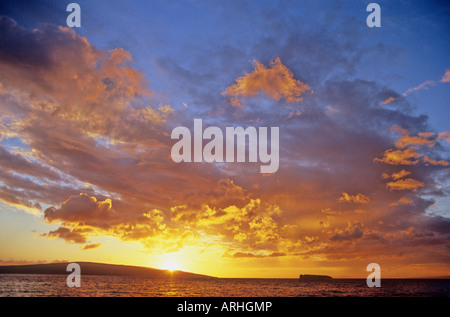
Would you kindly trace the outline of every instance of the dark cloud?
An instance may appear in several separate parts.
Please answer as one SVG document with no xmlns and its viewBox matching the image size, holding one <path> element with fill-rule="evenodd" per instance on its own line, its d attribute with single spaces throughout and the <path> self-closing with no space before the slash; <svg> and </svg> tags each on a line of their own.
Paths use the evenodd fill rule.
<svg viewBox="0 0 450 317">
<path fill-rule="evenodd" d="M 49 221 L 50 223 L 59 220 L 65 222 L 71 222 L 80 223 L 83 225 L 92 225 L 98 227 L 100 227 L 109 222 L 114 216 L 114 210 L 112 210 L 112 203 L 110 199 L 107 199 L 103 201 L 99 201 L 94 197 L 90 197 L 86 194 L 81 194 L 77 196 L 72 196 L 62 203 L 61 207 L 58 209 L 51 207 L 45 210 L 44 215 L 45 219 Z"/>
<path fill-rule="evenodd" d="M 59 35 L 56 28 L 47 26 L 47 30 L 43 30 L 39 29 L 34 31 L 32 30 L 25 29 L 17 24 L 13 19 L 4 16 L 0 16 L 0 58 L 3 62 L 20 64 L 24 67 L 43 68 L 52 66 L 52 62 L 50 53 L 55 44 L 52 40 L 52 36 Z M 60 36 L 56 36 L 55 39 L 56 43 L 61 40 L 64 41 Z"/>
<path fill-rule="evenodd" d="M 59 174 L 50 168 L 42 166 L 38 163 L 34 163 L 17 154 L 13 154 L 9 152 L 0 146 L 0 165 L 4 168 L 19 174 L 26 174 L 32 176 L 54 180 L 60 180 Z"/>
<path fill-rule="evenodd" d="M 39 235 L 43 237 L 54 238 L 60 238 L 66 241 L 66 242 L 77 243 L 81 244 L 86 242 L 86 238 L 83 234 L 83 230 L 66 228 L 67 227 L 59 227 L 58 229 L 51 231 L 48 233 L 41 234 Z"/>
</svg>

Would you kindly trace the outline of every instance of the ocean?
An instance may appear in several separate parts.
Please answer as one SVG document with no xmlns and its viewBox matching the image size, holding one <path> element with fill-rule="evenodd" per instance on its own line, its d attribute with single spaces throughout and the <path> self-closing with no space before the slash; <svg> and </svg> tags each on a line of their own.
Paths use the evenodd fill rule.
<svg viewBox="0 0 450 317">
<path fill-rule="evenodd" d="M 365 279 L 335 279 L 331 281 L 317 281 L 309 282 L 296 279 L 258 279 L 228 278 L 206 279 L 158 279 L 142 277 L 93 275 L 81 276 L 81 287 L 69 288 L 66 283 L 67 275 L 23 274 L 0 274 L 0 297 L 437 297 L 450 297 L 450 279 L 382 279 L 380 288 L 368 288 Z"/>
</svg>

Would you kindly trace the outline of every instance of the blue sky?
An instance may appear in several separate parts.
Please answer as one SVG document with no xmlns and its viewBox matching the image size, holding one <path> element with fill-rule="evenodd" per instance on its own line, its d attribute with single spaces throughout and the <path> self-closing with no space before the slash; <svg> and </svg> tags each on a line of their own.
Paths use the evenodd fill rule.
<svg viewBox="0 0 450 317">
<path fill-rule="evenodd" d="M 379 2 L 382 9 L 382 29 L 370 29 L 364 23 L 367 16 L 363 2 L 358 5 L 353 1 L 334 3 L 322 1 L 290 1 L 282 2 L 266 1 L 248 2 L 194 1 L 190 2 L 164 1 L 138 1 L 111 7 L 108 2 L 90 1 L 86 4 L 80 2 L 86 14 L 83 18 L 83 26 L 78 32 L 103 49 L 108 49 L 119 46 L 131 52 L 136 66 L 144 71 L 150 81 L 158 75 L 159 59 L 167 60 L 187 71 L 193 69 L 194 73 L 204 74 L 218 62 L 225 64 L 206 84 L 213 84 L 219 89 L 224 89 L 235 76 L 223 71 L 233 67 L 239 72 L 251 70 L 251 61 L 256 60 L 267 63 L 270 59 L 283 53 L 290 55 L 285 48 L 287 41 L 295 41 L 295 32 L 300 33 L 314 43 L 314 37 L 324 33 L 333 40 L 342 39 L 348 43 L 339 47 L 349 58 L 348 63 L 352 63 L 352 54 L 360 54 L 355 61 L 360 63 L 356 65 L 343 65 L 344 69 L 337 66 L 323 70 L 325 76 L 333 76 L 333 72 L 342 71 L 348 76 L 381 82 L 401 93 L 428 80 L 438 81 L 443 75 L 450 62 L 448 51 L 450 39 L 448 21 L 449 8 L 441 2 L 394 2 L 390 1 Z M 438 129 L 446 129 L 444 118 L 450 117 L 448 110 L 449 90 L 444 87 L 432 87 L 433 93 L 423 91 L 411 96 L 411 103 L 418 108 L 418 112 L 427 114 Z M 269 47 L 259 48 L 265 40 L 270 43 Z M 364 52 L 352 51 L 352 44 L 357 49 Z"/>
</svg>

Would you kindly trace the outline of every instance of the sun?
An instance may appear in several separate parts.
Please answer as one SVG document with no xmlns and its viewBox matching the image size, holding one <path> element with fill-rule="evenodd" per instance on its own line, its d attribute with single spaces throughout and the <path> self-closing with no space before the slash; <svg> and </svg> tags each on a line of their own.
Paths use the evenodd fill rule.
<svg viewBox="0 0 450 317">
<path fill-rule="evenodd" d="M 168 270 L 172 272 L 182 270 L 182 266 L 179 259 L 177 254 L 172 253 L 170 254 L 166 254 L 162 256 L 162 264 L 160 265 L 161 269 Z"/>
<path fill-rule="evenodd" d="M 180 267 L 178 263 L 168 263 L 165 265 L 165 269 L 171 271 L 171 272 L 180 270 Z"/>
</svg>

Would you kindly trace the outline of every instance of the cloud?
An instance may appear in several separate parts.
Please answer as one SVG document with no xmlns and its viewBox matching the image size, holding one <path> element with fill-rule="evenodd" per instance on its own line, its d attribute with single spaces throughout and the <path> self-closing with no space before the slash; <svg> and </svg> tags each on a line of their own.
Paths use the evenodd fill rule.
<svg viewBox="0 0 450 317">
<path fill-rule="evenodd" d="M 411 88 L 410 88 L 403 93 L 403 96 L 407 96 L 413 92 L 421 90 L 427 90 L 429 86 L 433 86 L 437 84 L 435 81 L 431 80 L 428 80 L 415 87 Z M 446 70 L 445 74 L 444 75 L 439 81 L 441 83 L 443 83 L 450 82 L 450 70 Z"/>
<path fill-rule="evenodd" d="M 411 136 L 407 130 L 395 125 L 389 131 L 402 135 L 395 143 L 396 148 L 386 150 L 383 154 L 383 158 L 375 158 L 374 162 L 381 162 L 392 165 L 414 165 L 418 164 L 421 157 L 423 162 L 427 166 L 431 165 L 438 166 L 449 166 L 450 163 L 444 160 L 435 160 L 426 155 L 423 155 L 417 152 L 419 146 L 426 146 L 429 148 L 433 148 L 438 143 L 438 139 L 446 139 L 447 137 L 446 132 L 442 132 L 437 135 L 437 139 L 433 138 L 436 134 L 432 132 L 421 132 L 417 133 L 417 136 Z M 394 173 L 390 176 L 387 174 L 382 174 L 383 178 L 391 178 L 396 180 L 410 174 L 410 172 L 403 170 L 397 173 L 399 174 Z"/>
<path fill-rule="evenodd" d="M 290 111 L 286 119 L 290 119 L 294 117 L 297 117 L 301 115 L 301 111 L 299 110 L 293 110 L 291 111 Z"/>
<path fill-rule="evenodd" d="M 405 129 L 404 129 L 397 125 L 396 125 L 391 128 L 391 131 L 398 133 L 401 137 L 395 143 L 396 147 L 403 149 L 404 148 L 411 145 L 425 145 L 429 147 L 433 147 L 436 143 L 436 140 L 430 140 L 429 138 L 435 134 L 431 132 L 420 132 L 419 131 L 418 136 L 411 136 L 409 132 Z"/>
<path fill-rule="evenodd" d="M 46 210 L 46 220 L 51 221 L 87 221 L 90 225 L 104 228 L 111 225 L 110 218 L 101 218 L 108 201 L 105 197 L 95 203 L 95 191 L 109 192 L 141 197 L 141 202 L 151 200 L 152 195 L 142 194 L 135 186 L 141 187 L 152 175 L 142 176 L 149 165 L 159 163 L 145 154 L 151 147 L 154 154 L 166 146 L 159 139 L 166 139 L 165 132 L 156 126 L 165 122 L 175 112 L 168 104 L 161 104 L 157 107 L 143 106 L 143 98 L 152 96 L 142 74 L 127 65 L 131 60 L 130 54 L 122 49 L 100 50 L 70 29 L 51 25 L 43 25 L 33 31 L 23 28 L 10 18 L 0 17 L 0 40 L 3 44 L 0 49 L 0 81 L 2 89 L 0 119 L 8 134 L 1 133 L 0 139 L 17 138 L 29 148 L 13 153 L 0 146 L 1 180 L 5 186 L 0 191 L 0 198 L 9 203 L 31 208 L 43 203 L 50 205 L 63 205 L 60 209 L 53 207 Z M 116 221 L 121 222 L 131 214 L 132 223 L 144 210 L 124 211 L 117 202 L 119 208 Z M 164 181 L 160 179 L 151 191 L 156 194 Z M 141 178 L 141 185 L 131 184 Z M 120 170 L 127 170 L 129 174 L 125 176 Z M 75 205 L 88 208 L 83 211 Z M 92 213 L 100 213 L 95 217 Z"/>
<path fill-rule="evenodd" d="M 421 90 L 427 90 L 429 86 L 432 86 L 436 84 L 433 80 L 428 80 L 415 87 L 411 88 L 410 88 L 403 93 L 403 96 L 407 96 L 413 92 Z"/>
<path fill-rule="evenodd" d="M 79 229 L 72 229 L 65 227 L 59 227 L 58 229 L 51 231 L 48 233 L 42 233 L 38 235 L 42 237 L 53 238 L 60 238 L 68 242 L 81 244 L 86 242 L 86 238 L 83 233 L 84 233 L 84 231 Z"/>
<path fill-rule="evenodd" d="M 160 105 L 157 110 L 156 110 L 151 107 L 146 107 L 139 109 L 131 109 L 131 113 L 129 114 L 129 118 L 137 119 L 141 122 L 146 123 L 160 123 L 165 122 L 168 116 L 174 112 L 173 108 L 169 105 Z"/>
<path fill-rule="evenodd" d="M 400 198 L 397 202 L 395 202 L 391 203 L 390 206 L 399 206 L 401 204 L 405 204 L 407 205 L 412 203 L 414 202 L 410 199 L 405 197 Z"/>
<path fill-rule="evenodd" d="M 388 149 L 382 154 L 382 158 L 375 158 L 374 161 L 377 162 L 381 162 L 392 165 L 414 165 L 418 163 L 419 159 L 422 155 L 416 152 L 414 147 L 399 150 L 395 149 Z"/>
<path fill-rule="evenodd" d="M 330 240 L 335 241 L 340 241 L 351 240 L 360 239 L 364 234 L 364 227 L 362 223 L 357 222 L 352 224 L 349 223 L 345 230 L 336 229 L 334 235 L 330 236 Z"/>
<path fill-rule="evenodd" d="M 405 179 L 403 179 L 390 182 L 386 183 L 386 187 L 391 190 L 415 190 L 420 187 L 423 187 L 425 184 L 422 182 L 409 178 Z"/>
<path fill-rule="evenodd" d="M 425 145 L 431 147 L 432 147 L 436 144 L 436 140 L 429 140 L 423 137 L 419 136 L 414 136 L 404 135 L 396 142 L 396 146 L 399 148 L 404 148 L 410 145 Z"/>
<path fill-rule="evenodd" d="M 135 109 L 129 105 L 129 101 L 139 96 L 151 96 L 152 94 L 147 88 L 147 83 L 141 73 L 127 65 L 132 59 L 129 53 L 120 48 L 103 51 L 90 44 L 87 39 L 78 35 L 70 28 L 58 27 L 47 24 L 33 31 L 23 28 L 10 18 L 0 17 L 0 45 L 0 80 L 10 99 L 20 98 L 26 101 L 15 111 L 15 115 L 22 120 L 20 129 L 35 120 L 37 115 L 51 118 L 69 126 L 76 124 L 85 132 L 106 135 L 115 138 L 130 137 L 130 125 L 133 118 L 128 116 Z M 163 107 L 154 111 L 154 116 L 144 117 L 161 122 L 160 111 L 167 109 Z"/>
<path fill-rule="evenodd" d="M 441 80 L 441 82 L 445 83 L 446 82 L 450 82 L 450 70 L 446 70 L 445 74 L 444 75 Z"/>
<path fill-rule="evenodd" d="M 443 166 L 450 166 L 450 162 L 448 162 L 444 160 L 436 160 L 429 158 L 431 157 L 425 156 L 423 159 L 424 163 L 427 165 Z"/>
<path fill-rule="evenodd" d="M 366 196 L 362 194 L 352 195 L 350 195 L 344 192 L 341 197 L 338 198 L 338 201 L 341 202 L 351 202 L 355 203 L 366 204 L 370 202 L 370 199 Z"/>
<path fill-rule="evenodd" d="M 382 178 L 386 179 L 391 178 L 394 180 L 397 180 L 402 178 L 406 176 L 411 174 L 412 173 L 403 169 L 401 171 L 392 173 L 391 175 L 384 173 L 383 172 Z"/>
<path fill-rule="evenodd" d="M 172 208 L 173 219 L 179 223 L 183 223 L 191 227 L 211 235 L 220 235 L 230 243 L 240 247 L 252 250 L 276 250 L 279 244 L 283 239 L 280 235 L 281 229 L 275 220 L 280 214 L 279 207 L 262 202 L 260 199 L 249 199 L 247 204 L 242 207 L 238 207 L 234 205 L 230 205 L 223 208 L 218 208 L 211 204 L 205 203 L 199 208 L 194 208 L 187 206 L 176 206 Z"/>
<path fill-rule="evenodd" d="M 439 133 L 438 136 L 439 139 L 442 139 L 448 142 L 450 142 L 450 131 L 446 131 Z"/>
<path fill-rule="evenodd" d="M 93 244 L 88 244 L 81 247 L 80 246 L 81 250 L 89 250 L 96 249 L 100 247 L 101 247 L 101 243 L 95 243 Z"/>
<path fill-rule="evenodd" d="M 27 174 L 32 176 L 44 178 L 52 180 L 60 180 L 59 174 L 52 169 L 35 162 L 30 161 L 20 155 L 11 153 L 5 150 L 4 147 L 0 146 L 0 163 L 4 168 L 19 174 Z"/>
<path fill-rule="evenodd" d="M 390 97 L 386 99 L 379 104 L 381 105 L 386 105 L 396 100 L 396 98 L 392 97 Z"/>
<path fill-rule="evenodd" d="M 254 61 L 255 67 L 254 71 L 236 79 L 236 83 L 228 87 L 222 94 L 231 97 L 231 102 L 233 106 L 242 107 L 238 97 L 254 96 L 257 95 L 261 92 L 277 101 L 281 99 L 285 99 L 287 103 L 298 102 L 302 100 L 302 95 L 306 92 L 311 91 L 311 88 L 306 84 L 294 78 L 293 73 L 284 65 L 282 63 L 279 57 L 271 61 L 269 67 L 264 66 L 256 60 Z"/>
<path fill-rule="evenodd" d="M 235 258 L 256 258 L 279 257 L 286 256 L 286 254 L 281 252 L 274 252 L 266 254 L 255 253 L 249 252 L 236 252 L 230 255 L 229 253 L 225 253 L 224 256 Z"/>
<path fill-rule="evenodd" d="M 90 197 L 86 194 L 83 193 L 77 196 L 72 196 L 62 203 L 61 208 L 49 207 L 44 212 L 44 218 L 50 223 L 58 220 L 58 221 L 74 223 L 80 223 L 84 225 L 89 225 L 98 226 L 109 223 L 114 216 L 114 210 L 112 210 L 112 204 L 111 199 L 108 198 L 103 201 L 99 201 L 94 197 Z"/>
</svg>

